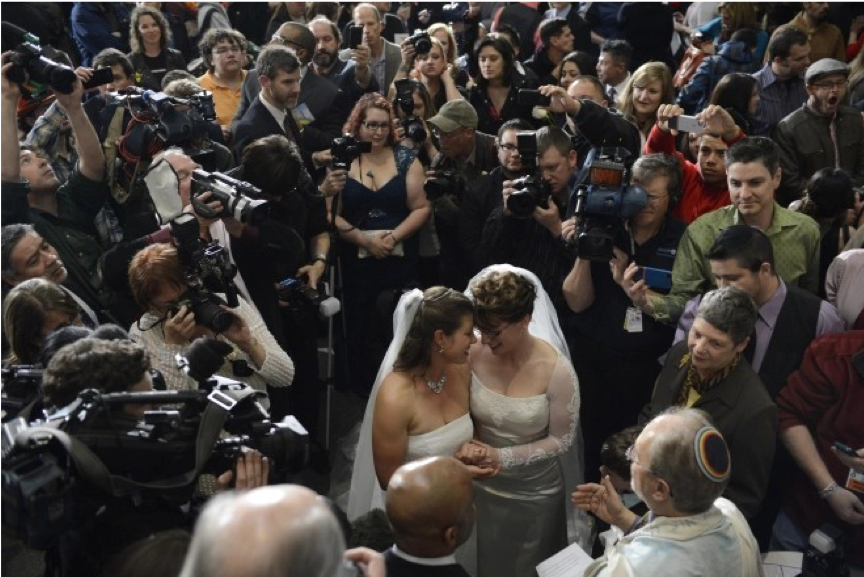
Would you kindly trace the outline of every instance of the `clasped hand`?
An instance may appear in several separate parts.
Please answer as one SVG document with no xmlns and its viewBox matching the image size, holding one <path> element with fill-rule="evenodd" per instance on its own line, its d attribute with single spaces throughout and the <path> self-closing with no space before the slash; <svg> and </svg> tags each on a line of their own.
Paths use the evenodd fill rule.
<svg viewBox="0 0 864 577">
<path fill-rule="evenodd" d="M 475 439 L 463 444 L 454 456 L 466 465 L 474 478 L 485 478 L 497 475 L 500 470 L 500 457 L 497 449 Z"/>
</svg>

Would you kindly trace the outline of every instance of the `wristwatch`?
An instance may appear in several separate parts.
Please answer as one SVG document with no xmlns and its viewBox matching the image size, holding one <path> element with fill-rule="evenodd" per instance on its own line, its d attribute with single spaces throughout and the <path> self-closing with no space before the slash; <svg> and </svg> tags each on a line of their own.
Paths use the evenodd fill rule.
<svg viewBox="0 0 864 577">
<path fill-rule="evenodd" d="M 326 268 L 327 262 L 327 256 L 324 254 L 319 253 L 315 255 L 311 262 L 311 264 L 315 264 L 314 263 L 319 261 L 323 263 Z"/>
<path fill-rule="evenodd" d="M 829 496 L 840 488 L 836 482 L 832 482 L 827 486 L 819 491 L 819 495 L 822 500 L 827 499 Z"/>
</svg>

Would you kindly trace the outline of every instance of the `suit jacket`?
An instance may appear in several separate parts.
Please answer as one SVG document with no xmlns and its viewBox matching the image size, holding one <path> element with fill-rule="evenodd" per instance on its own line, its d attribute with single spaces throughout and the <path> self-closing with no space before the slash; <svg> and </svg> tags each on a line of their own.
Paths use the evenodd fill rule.
<svg viewBox="0 0 864 577">
<path fill-rule="evenodd" d="M 774 456 L 777 433 L 777 410 L 761 380 L 745 360 L 741 359 L 733 371 L 722 381 L 707 391 L 693 404 L 693 408 L 700 409 L 708 413 L 726 441 L 729 448 L 732 464 L 731 478 L 724 496 L 736 504 L 746 518 L 751 519 L 758 511 L 768 484 Z M 687 365 L 679 368 L 683 355 L 688 352 L 687 341 L 682 341 L 671 348 L 656 383 L 652 400 L 643 412 L 643 419 L 647 421 L 674 404 L 686 377 Z"/>
<path fill-rule="evenodd" d="M 394 78 L 402 61 L 401 51 L 399 46 L 382 38 L 384 45 L 385 73 L 385 83 L 381 88 L 381 94 L 387 94 L 388 89 Z M 344 61 L 350 60 L 351 56 L 351 49 L 344 49 L 339 54 L 339 58 Z"/>
<path fill-rule="evenodd" d="M 244 115 L 242 120 L 235 125 L 233 132 L 233 151 L 239 165 L 242 158 L 243 149 L 251 142 L 263 137 L 273 135 L 286 135 L 284 130 L 265 106 L 260 98 L 256 96 L 252 104 Z M 295 125 L 295 142 L 300 134 Z M 288 113 L 289 122 L 293 122 L 293 117 Z"/>
<path fill-rule="evenodd" d="M 311 124 L 307 125 L 303 131 L 301 141 L 297 143 L 305 150 L 313 152 L 329 148 L 333 139 L 341 135 L 341 129 L 350 111 L 348 102 L 341 90 L 330 81 L 319 76 L 310 66 L 303 77 L 297 106 L 306 105 L 315 119 Z M 242 88 L 241 100 L 232 123 L 232 129 L 236 141 L 236 128 L 261 91 L 261 85 L 257 74 L 253 72 L 248 74 Z"/>
<path fill-rule="evenodd" d="M 391 549 L 384 552 L 387 573 L 388 577 L 469 577 L 468 573 L 461 565 L 457 564 L 438 566 L 430 566 L 417 564 L 398 556 Z"/>
</svg>

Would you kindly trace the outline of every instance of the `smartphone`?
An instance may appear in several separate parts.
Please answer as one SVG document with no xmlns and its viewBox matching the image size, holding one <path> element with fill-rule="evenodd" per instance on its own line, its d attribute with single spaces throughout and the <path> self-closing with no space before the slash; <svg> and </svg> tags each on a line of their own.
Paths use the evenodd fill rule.
<svg viewBox="0 0 864 577">
<path fill-rule="evenodd" d="M 83 83 L 84 90 L 88 90 L 113 82 L 113 73 L 111 67 L 104 67 L 94 71 L 89 81 Z"/>
<path fill-rule="evenodd" d="M 847 445 L 838 441 L 834 441 L 833 445 L 837 450 L 849 456 L 854 457 L 858 456 L 856 451 Z"/>
<path fill-rule="evenodd" d="M 637 271 L 633 278 L 634 283 L 644 279 L 646 284 L 651 288 L 667 290 L 672 288 L 672 274 L 670 270 L 661 269 L 649 267 L 638 267 Z"/>
<path fill-rule="evenodd" d="M 363 27 L 361 26 L 352 25 L 349 30 L 349 48 L 355 49 L 362 43 L 363 31 Z"/>
<path fill-rule="evenodd" d="M 696 119 L 696 117 L 683 115 L 668 119 L 668 124 L 669 128 L 689 133 L 700 134 L 705 132 L 705 126 Z"/>
<path fill-rule="evenodd" d="M 543 95 L 538 90 L 528 89 L 518 89 L 517 101 L 519 105 L 526 106 L 549 106 L 551 103 L 551 97 Z"/>
</svg>

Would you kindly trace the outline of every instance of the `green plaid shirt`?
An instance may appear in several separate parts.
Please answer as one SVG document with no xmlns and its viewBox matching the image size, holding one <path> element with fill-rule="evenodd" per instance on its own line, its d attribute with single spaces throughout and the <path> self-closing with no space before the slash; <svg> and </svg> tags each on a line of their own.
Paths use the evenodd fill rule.
<svg viewBox="0 0 864 577">
<path fill-rule="evenodd" d="M 720 232 L 729 226 L 743 223 L 736 206 L 727 206 L 703 215 L 688 226 L 681 239 L 672 272 L 672 291 L 667 295 L 649 295 L 648 300 L 657 321 L 671 324 L 677 322 L 688 300 L 715 287 L 714 281 L 706 255 Z M 796 285 L 815 294 L 818 290 L 820 233 L 817 223 L 809 216 L 789 211 L 775 203 L 773 220 L 766 233 L 773 245 L 776 272 L 787 284 Z"/>
</svg>

